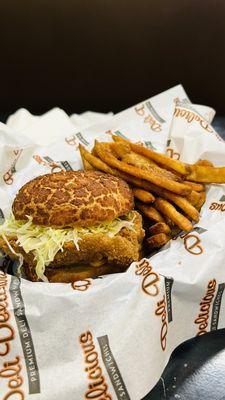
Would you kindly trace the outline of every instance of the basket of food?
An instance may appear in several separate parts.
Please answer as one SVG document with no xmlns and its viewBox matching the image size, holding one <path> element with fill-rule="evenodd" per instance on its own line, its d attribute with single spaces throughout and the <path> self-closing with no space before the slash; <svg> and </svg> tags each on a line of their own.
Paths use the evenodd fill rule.
<svg viewBox="0 0 225 400">
<path fill-rule="evenodd" d="M 24 110 L 19 111 L 1 126 L 0 161 L 1 168 L 0 199 L 1 220 L 0 229 L 0 377 L 0 391 L 5 399 L 15 398 L 22 399 L 123 399 L 140 400 L 149 393 L 159 378 L 174 348 L 187 339 L 225 327 L 225 309 L 223 298 L 225 283 L 224 263 L 225 259 L 224 224 L 225 198 L 225 143 L 210 125 L 215 111 L 209 107 L 191 104 L 182 86 L 177 86 L 129 109 L 83 128 L 76 126 L 77 118 L 67 116 L 62 110 L 55 109 L 40 117 L 34 117 Z"/>
</svg>

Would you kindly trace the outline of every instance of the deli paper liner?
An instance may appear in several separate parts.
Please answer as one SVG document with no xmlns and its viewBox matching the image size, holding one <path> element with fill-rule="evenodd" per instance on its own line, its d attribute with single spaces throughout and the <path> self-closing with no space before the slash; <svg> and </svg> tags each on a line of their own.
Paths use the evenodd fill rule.
<svg viewBox="0 0 225 400">
<path fill-rule="evenodd" d="M 85 399 L 124 399 L 139 400 L 149 393 L 160 377 L 174 348 L 187 339 L 225 327 L 225 308 L 224 299 L 225 277 L 225 223 L 225 185 L 210 185 L 199 222 L 188 235 L 182 233 L 150 258 L 131 265 L 127 272 L 66 284 L 33 283 L 10 275 L 6 272 L 12 265 L 8 258 L 1 257 L 2 271 L 0 275 L 0 391 L 2 399 L 80 400 Z M 20 110 L 6 125 L 0 124 L 0 206 L 2 219 L 8 215 L 14 196 L 22 185 L 34 177 L 48 172 L 82 168 L 78 148 L 79 142 L 91 149 L 94 139 L 111 140 L 111 133 L 123 136 L 185 161 L 192 162 L 206 157 L 217 165 L 222 165 L 225 160 L 225 145 L 210 125 L 215 112 L 208 107 L 191 104 L 183 88 L 179 85 L 150 99 L 113 116 L 108 116 L 98 123 L 91 123 L 84 129 L 78 130 L 71 118 L 59 109 L 54 109 L 40 117 L 33 116 L 25 110 Z"/>
</svg>

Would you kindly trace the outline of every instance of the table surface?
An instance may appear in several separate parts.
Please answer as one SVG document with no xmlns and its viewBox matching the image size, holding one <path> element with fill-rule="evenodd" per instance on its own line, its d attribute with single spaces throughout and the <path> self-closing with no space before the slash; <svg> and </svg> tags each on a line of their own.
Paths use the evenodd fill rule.
<svg viewBox="0 0 225 400">
<path fill-rule="evenodd" d="M 210 333 L 206 335 L 187 341 L 174 350 L 171 356 L 170 360 L 163 373 L 161 378 L 154 388 L 141 400 L 170 400 L 174 399 L 181 400 L 225 400 L 225 329 L 219 331 Z M 216 117 L 213 124 L 217 132 L 225 139 L 225 117 Z M 0 116 L 0 121 L 5 121 L 6 116 Z"/>
</svg>

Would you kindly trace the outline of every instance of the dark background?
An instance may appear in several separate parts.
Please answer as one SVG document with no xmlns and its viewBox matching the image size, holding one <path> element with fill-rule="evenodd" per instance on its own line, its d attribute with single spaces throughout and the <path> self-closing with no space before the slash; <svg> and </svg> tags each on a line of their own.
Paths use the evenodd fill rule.
<svg viewBox="0 0 225 400">
<path fill-rule="evenodd" d="M 5 114 L 11 113 L 20 107 L 25 107 L 34 113 L 41 113 L 57 105 L 69 112 L 81 112 L 89 109 L 102 112 L 111 111 L 117 112 L 170 87 L 178 83 L 182 83 L 193 102 L 212 105 L 220 115 L 225 114 L 225 0 L 60 0 L 8 0 L 0 3 L 0 113 Z"/>
</svg>

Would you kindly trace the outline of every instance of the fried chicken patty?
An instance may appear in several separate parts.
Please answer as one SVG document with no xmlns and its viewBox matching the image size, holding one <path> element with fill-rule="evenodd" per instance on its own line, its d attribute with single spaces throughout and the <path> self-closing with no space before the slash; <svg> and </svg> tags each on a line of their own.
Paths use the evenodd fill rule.
<svg viewBox="0 0 225 400">
<path fill-rule="evenodd" d="M 116 236 L 110 237 L 102 233 L 91 233 L 84 236 L 79 242 L 79 251 L 75 246 L 73 242 L 68 242 L 64 244 L 63 251 L 58 251 L 53 261 L 46 268 L 45 274 L 50 281 L 71 282 L 71 273 L 75 274 L 83 271 L 82 277 L 93 276 L 93 269 L 96 268 L 96 275 L 107 273 L 107 269 L 111 273 L 113 268 L 114 272 L 125 270 L 133 261 L 137 261 L 140 258 L 141 246 L 144 235 L 144 231 L 142 228 L 142 216 L 137 212 L 132 210 L 131 215 L 135 217 L 133 229 L 123 228 Z M 35 271 L 35 262 L 33 252 L 26 254 L 22 248 L 16 243 L 17 237 L 12 237 L 7 239 L 15 252 L 22 254 L 25 264 L 25 271 L 29 279 L 38 281 Z M 6 254 L 10 255 L 11 258 L 16 259 L 17 257 L 9 248 L 6 242 L 0 237 L 0 246 Z M 85 270 L 85 265 L 89 266 Z"/>
</svg>

